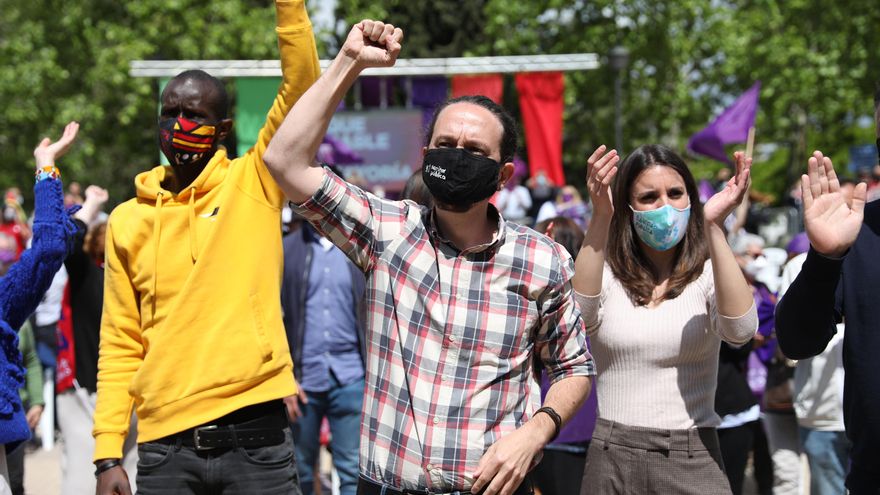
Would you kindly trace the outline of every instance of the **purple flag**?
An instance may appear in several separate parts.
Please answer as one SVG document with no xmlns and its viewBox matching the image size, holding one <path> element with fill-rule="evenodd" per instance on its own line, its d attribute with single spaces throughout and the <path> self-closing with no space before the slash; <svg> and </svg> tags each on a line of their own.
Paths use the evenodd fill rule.
<svg viewBox="0 0 880 495">
<path fill-rule="evenodd" d="M 732 105 L 727 108 L 712 122 L 706 127 L 691 137 L 687 146 L 688 151 L 706 156 L 725 163 L 730 163 L 730 159 L 725 152 L 725 145 L 732 143 L 741 143 L 747 140 L 749 128 L 754 126 L 761 84 L 758 80 L 753 86 L 739 97 Z"/>
</svg>

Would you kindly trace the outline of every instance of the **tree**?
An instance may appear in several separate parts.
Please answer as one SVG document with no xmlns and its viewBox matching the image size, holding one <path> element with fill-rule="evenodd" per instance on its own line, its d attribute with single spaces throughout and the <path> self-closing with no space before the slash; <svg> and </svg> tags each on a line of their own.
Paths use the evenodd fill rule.
<svg viewBox="0 0 880 495">
<path fill-rule="evenodd" d="M 41 136 L 60 132 L 67 120 L 79 120 L 82 125 L 78 144 L 60 165 L 64 179 L 105 185 L 115 203 L 133 196 L 133 176 L 159 163 L 156 142 L 157 86 L 153 79 L 132 78 L 128 73 L 130 61 L 141 59 L 262 59 L 277 57 L 274 12 L 271 2 L 247 0 L 219 2 L 198 2 L 191 0 L 139 0 L 135 2 L 92 0 L 65 2 L 54 0 L 9 0 L 4 2 L 3 15 L 0 19 L 0 58 L 6 62 L 0 74 L 0 98 L 5 108 L 0 120 L 0 146 L 5 162 L 0 172 L 0 187 L 25 186 L 32 180 L 32 151 Z"/>
<path fill-rule="evenodd" d="M 430 57 L 594 52 L 604 56 L 617 43 L 627 46 L 632 58 L 624 77 L 624 148 L 657 141 L 683 151 L 686 140 L 757 79 L 762 81 L 757 143 L 778 143 L 780 151 L 754 169 L 754 188 L 781 196 L 787 185 L 786 167 L 792 162 L 800 173 L 810 150 L 818 146 L 842 166 L 848 160 L 847 148 L 871 135 L 858 121 L 872 112 L 871 99 L 880 59 L 879 11 L 872 0 L 720 0 L 534 0 L 530 1 L 482 0 L 463 2 L 456 0 L 338 0 L 336 11 L 344 26 L 335 33 L 338 46 L 351 24 L 365 18 L 388 20 L 404 28 L 407 34 L 403 57 Z M 6 163 L 0 170 L 0 188 L 30 182 L 32 148 L 43 134 L 57 132 L 71 118 L 82 121 L 81 142 L 62 164 L 65 179 L 106 185 L 117 202 L 133 195 L 132 176 L 156 164 L 158 153 L 155 145 L 157 86 L 153 81 L 128 76 L 131 59 L 275 59 L 274 12 L 269 1 L 243 0 L 198 3 L 193 0 L 109 1 L 5 0 L 0 25 L 0 58 L 6 62 L 0 74 L 0 98 L 5 108 L 0 120 L 0 146 Z M 613 143 L 613 73 L 604 65 L 597 70 L 566 74 L 564 164 L 570 184 L 582 185 L 585 158 L 599 143 Z M 511 77 L 506 80 L 505 104 L 516 114 L 518 109 Z M 692 156 L 689 161 L 696 170 L 713 169 L 707 160 Z"/>
<path fill-rule="evenodd" d="M 337 9 L 351 23 L 363 17 L 386 18 L 405 28 L 408 37 L 403 57 L 549 54 L 594 52 L 604 56 L 618 42 L 629 49 L 632 58 L 624 76 L 625 148 L 629 150 L 641 143 L 660 142 L 682 151 L 689 136 L 707 124 L 725 105 L 760 78 L 763 84 L 757 126 L 759 143 L 778 143 L 781 151 L 754 168 L 754 188 L 780 197 L 787 186 L 786 168 L 792 163 L 801 170 L 811 148 L 819 145 L 841 164 L 846 162 L 848 146 L 865 138 L 857 117 L 871 114 L 870 100 L 876 75 L 868 70 L 879 65 L 877 26 L 880 14 L 871 0 L 834 2 L 755 0 L 714 1 L 708 0 L 653 1 L 649 0 L 558 0 L 461 2 L 444 0 L 393 2 L 383 7 L 361 0 L 339 1 Z M 582 185 L 585 158 L 598 144 L 613 143 L 613 73 L 604 65 L 597 70 L 567 74 L 564 144 L 564 164 L 570 184 Z M 444 34 L 450 29 L 468 33 L 454 42 L 421 41 L 437 25 Z M 696 170 L 712 170 L 718 167 L 704 158 L 689 157 Z M 465 4 L 469 10 L 460 12 L 457 25 L 446 16 L 451 8 L 461 10 Z M 505 105 L 517 113 L 516 98 L 505 95 Z M 478 5 L 483 12 L 471 11 Z"/>
</svg>

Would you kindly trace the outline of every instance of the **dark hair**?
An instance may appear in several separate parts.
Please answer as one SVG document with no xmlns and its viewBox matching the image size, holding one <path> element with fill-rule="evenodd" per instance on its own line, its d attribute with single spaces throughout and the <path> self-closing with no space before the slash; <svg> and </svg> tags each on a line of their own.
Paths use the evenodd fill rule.
<svg viewBox="0 0 880 495">
<path fill-rule="evenodd" d="M 100 222 L 89 227 L 83 241 L 83 251 L 91 257 L 95 262 L 104 262 L 104 252 L 105 248 L 104 244 L 107 224 L 106 222 Z"/>
<path fill-rule="evenodd" d="M 500 147 L 500 161 L 502 164 L 513 161 L 517 146 L 517 130 L 516 123 L 512 116 L 500 105 L 496 103 L 488 97 L 480 95 L 469 95 L 448 99 L 440 104 L 435 110 L 426 133 L 425 142 L 425 146 L 429 146 L 433 136 L 435 124 L 440 113 L 449 106 L 458 103 L 470 103 L 484 108 L 488 110 L 498 118 L 503 128 L 503 132 Z"/>
<path fill-rule="evenodd" d="M 660 297 L 660 301 L 672 299 L 680 295 L 686 286 L 698 278 L 702 273 L 704 264 L 708 257 L 708 249 L 704 236 L 704 216 L 695 179 L 682 158 L 669 148 L 661 145 L 643 145 L 632 152 L 621 164 L 613 185 L 614 214 L 609 228 L 608 261 L 614 275 L 620 282 L 635 305 L 644 306 L 651 302 L 654 289 L 660 282 L 657 270 L 644 253 L 632 223 L 633 213 L 629 205 L 630 191 L 637 177 L 645 170 L 653 166 L 669 166 L 682 177 L 690 202 L 690 218 L 685 236 L 675 248 L 672 274 L 665 293 Z"/>
<path fill-rule="evenodd" d="M 535 226 L 535 230 L 548 236 L 565 248 L 572 257 L 575 260 L 584 240 L 584 232 L 575 221 L 567 217 L 558 216 L 556 217 L 538 222 Z"/>
<path fill-rule="evenodd" d="M 181 72 L 169 81 L 169 85 L 173 82 L 190 80 L 208 83 L 217 95 L 216 99 L 212 103 L 212 109 L 219 119 L 225 119 L 228 115 L 228 94 L 224 83 L 219 79 L 202 70 L 196 69 Z"/>
<path fill-rule="evenodd" d="M 423 179 L 421 170 L 417 170 L 408 179 L 401 194 L 401 199 L 408 199 L 428 208 L 432 208 L 434 203 L 434 198 L 425 184 Z"/>
</svg>

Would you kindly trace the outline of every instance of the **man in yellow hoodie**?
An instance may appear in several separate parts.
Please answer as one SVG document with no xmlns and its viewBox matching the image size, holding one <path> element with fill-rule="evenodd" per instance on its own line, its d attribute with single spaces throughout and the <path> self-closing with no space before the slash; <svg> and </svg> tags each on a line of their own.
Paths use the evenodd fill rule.
<svg viewBox="0 0 880 495">
<path fill-rule="evenodd" d="M 297 393 L 280 308 L 282 252 L 280 218 L 284 195 L 268 172 L 261 157 L 269 141 L 296 99 L 315 81 L 320 72 L 312 29 L 303 0 L 276 0 L 283 83 L 253 149 L 233 160 L 218 145 L 233 126 L 226 114 L 226 94 L 221 82 L 200 71 L 186 71 L 170 81 L 162 94 L 159 133 L 160 147 L 172 166 L 155 168 L 136 177 L 137 197 L 118 206 L 111 214 L 106 232 L 105 290 L 101 332 L 95 429 L 98 494 L 130 493 L 129 483 L 119 462 L 132 408 L 137 411 L 139 452 L 137 483 L 140 493 L 202 493 L 205 488 L 228 493 L 299 494 L 290 431 L 281 398 Z"/>
</svg>

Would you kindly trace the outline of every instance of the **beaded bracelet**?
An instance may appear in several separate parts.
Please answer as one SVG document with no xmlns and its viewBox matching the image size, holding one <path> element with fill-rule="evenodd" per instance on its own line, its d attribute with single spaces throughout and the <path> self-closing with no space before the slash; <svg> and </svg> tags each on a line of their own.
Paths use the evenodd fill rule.
<svg viewBox="0 0 880 495">
<path fill-rule="evenodd" d="M 60 179 L 60 172 L 56 166 L 52 165 L 44 166 L 36 170 L 35 177 L 35 182 L 39 182 L 48 179 Z"/>
</svg>

